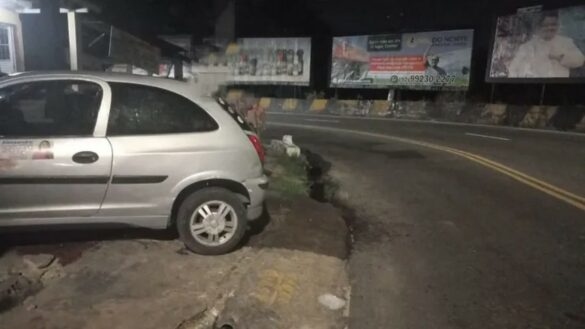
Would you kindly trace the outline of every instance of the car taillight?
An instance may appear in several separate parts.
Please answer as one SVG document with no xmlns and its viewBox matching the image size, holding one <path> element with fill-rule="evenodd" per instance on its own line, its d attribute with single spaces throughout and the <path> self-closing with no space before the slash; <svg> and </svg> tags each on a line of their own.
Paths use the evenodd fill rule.
<svg viewBox="0 0 585 329">
<path fill-rule="evenodd" d="M 254 135 L 248 135 L 248 137 L 250 141 L 254 147 L 256 151 L 261 162 L 264 162 L 265 158 L 265 153 L 262 145 L 258 137 Z"/>
</svg>

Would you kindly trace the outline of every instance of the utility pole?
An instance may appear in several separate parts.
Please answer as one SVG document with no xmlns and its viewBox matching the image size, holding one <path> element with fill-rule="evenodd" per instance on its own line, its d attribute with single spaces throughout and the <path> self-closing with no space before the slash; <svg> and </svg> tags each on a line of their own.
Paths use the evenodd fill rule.
<svg viewBox="0 0 585 329">
<path fill-rule="evenodd" d="M 69 57 L 70 69 L 74 71 L 79 69 L 79 65 L 80 51 L 79 47 L 80 41 L 77 29 L 78 25 L 76 14 L 90 12 L 87 8 L 71 10 L 66 8 L 59 8 L 60 4 L 59 0 L 44 0 L 39 2 L 39 8 L 27 8 L 21 11 L 20 14 L 38 14 L 38 19 L 37 28 L 42 36 L 36 38 L 36 42 L 33 46 L 38 53 L 42 51 L 43 55 L 39 56 L 40 60 L 33 63 L 29 69 L 36 70 L 63 70 L 66 62 L 62 52 L 62 46 L 55 41 L 58 34 L 57 24 L 60 14 L 67 14 L 68 39 L 69 43 Z"/>
</svg>

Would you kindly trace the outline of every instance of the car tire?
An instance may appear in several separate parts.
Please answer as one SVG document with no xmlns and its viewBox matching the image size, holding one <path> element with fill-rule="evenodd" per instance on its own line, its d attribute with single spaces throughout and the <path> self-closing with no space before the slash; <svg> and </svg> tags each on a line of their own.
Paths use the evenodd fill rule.
<svg viewBox="0 0 585 329">
<path fill-rule="evenodd" d="M 234 193 L 222 188 L 207 188 L 195 192 L 188 196 L 180 205 L 177 215 L 177 227 L 180 239 L 188 249 L 195 253 L 205 255 L 219 255 L 228 253 L 236 249 L 242 240 L 247 229 L 247 221 L 246 210 L 240 198 Z"/>
</svg>

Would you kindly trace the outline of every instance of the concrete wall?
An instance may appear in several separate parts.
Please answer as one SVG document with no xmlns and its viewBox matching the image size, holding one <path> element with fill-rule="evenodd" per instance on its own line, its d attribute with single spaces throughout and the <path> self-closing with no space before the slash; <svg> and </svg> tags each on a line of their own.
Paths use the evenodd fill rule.
<svg viewBox="0 0 585 329">
<path fill-rule="evenodd" d="M 458 102 L 437 102 L 411 101 L 397 102 L 392 109 L 385 100 L 368 100 L 302 99 L 261 98 L 261 104 L 270 112 L 279 112 L 336 115 L 343 116 L 357 116 L 382 117 L 415 120 L 426 120 L 520 127 L 524 128 L 551 129 L 567 131 L 585 132 L 585 106 L 519 106 L 503 104 L 493 104 Z M 228 101 L 235 102 L 241 98 L 246 98 L 248 103 L 252 104 L 256 101 L 253 96 L 240 91 L 232 91 Z"/>
<path fill-rule="evenodd" d="M 13 26 L 14 30 L 14 48 L 16 63 L 16 71 L 24 71 L 24 56 L 22 30 L 22 24 L 18 14 L 15 12 L 6 9 L 0 8 L 0 23 L 9 25 Z"/>
</svg>

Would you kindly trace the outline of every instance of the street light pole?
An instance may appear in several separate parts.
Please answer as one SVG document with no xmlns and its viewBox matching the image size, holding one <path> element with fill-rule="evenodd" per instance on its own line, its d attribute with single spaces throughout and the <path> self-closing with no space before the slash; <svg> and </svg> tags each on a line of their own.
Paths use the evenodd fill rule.
<svg viewBox="0 0 585 329">
<path fill-rule="evenodd" d="M 60 11 L 62 13 L 66 13 L 67 15 L 68 36 L 69 42 L 69 54 L 70 68 L 73 72 L 79 70 L 79 61 L 80 53 L 78 47 L 79 45 L 77 33 L 77 27 L 78 27 L 76 14 L 81 13 L 89 13 L 87 8 L 72 10 L 61 8 Z"/>
<path fill-rule="evenodd" d="M 73 71 L 77 71 L 79 68 L 78 58 L 79 56 L 78 50 L 77 35 L 77 30 L 76 13 L 73 11 L 68 11 L 67 14 L 68 29 L 69 41 L 69 49 L 70 69 Z"/>
</svg>

